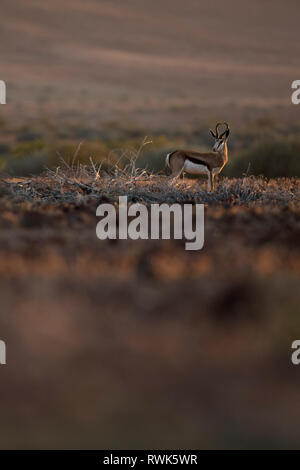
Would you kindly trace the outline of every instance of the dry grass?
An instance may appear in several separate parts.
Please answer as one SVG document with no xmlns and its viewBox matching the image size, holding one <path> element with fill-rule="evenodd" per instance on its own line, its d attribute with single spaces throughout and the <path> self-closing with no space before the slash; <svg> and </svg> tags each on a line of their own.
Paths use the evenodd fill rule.
<svg viewBox="0 0 300 470">
<path fill-rule="evenodd" d="M 201 203 L 229 207 L 237 205 L 250 207 L 281 206 L 297 207 L 299 203 L 300 187 L 298 178 L 288 178 L 268 179 L 263 177 L 221 178 L 217 181 L 216 190 L 211 193 L 207 192 L 207 184 L 205 179 L 197 180 L 187 178 L 183 179 L 172 179 L 163 175 L 157 175 L 149 173 L 145 170 L 122 168 L 115 167 L 110 173 L 101 172 L 101 164 L 96 167 L 93 163 L 91 166 L 81 165 L 75 170 L 67 166 L 63 171 L 60 167 L 55 172 L 49 169 L 48 174 L 30 179 L 20 178 L 4 179 L 4 184 L 11 193 L 22 200 L 38 205 L 42 203 L 81 202 L 94 198 L 100 202 L 103 198 L 107 201 L 115 202 L 120 195 L 126 195 L 129 202 L 142 202 L 146 204 L 157 203 Z"/>
</svg>

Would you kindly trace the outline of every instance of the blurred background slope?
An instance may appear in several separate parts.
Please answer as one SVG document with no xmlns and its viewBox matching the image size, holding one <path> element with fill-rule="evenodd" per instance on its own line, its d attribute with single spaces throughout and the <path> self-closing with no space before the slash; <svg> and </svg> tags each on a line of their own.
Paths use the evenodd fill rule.
<svg viewBox="0 0 300 470">
<path fill-rule="evenodd" d="M 140 0 L 88 1 L 73 0 L 44 2 L 33 0 L 22 2 L 2 0 L 0 25 L 1 77 L 8 85 L 8 105 L 1 112 L 18 120 L 36 116 L 53 116 L 73 120 L 85 119 L 90 123 L 126 116 L 152 128 L 189 124 L 200 117 L 219 115 L 225 109 L 234 115 L 242 108 L 249 110 L 265 110 L 275 106 L 284 112 L 290 105 L 290 83 L 298 77 L 300 51 L 298 28 L 299 5 L 296 0 L 285 2 L 266 0 L 248 2 L 236 0 L 221 1 L 175 0 L 162 0 L 158 4 Z"/>
</svg>

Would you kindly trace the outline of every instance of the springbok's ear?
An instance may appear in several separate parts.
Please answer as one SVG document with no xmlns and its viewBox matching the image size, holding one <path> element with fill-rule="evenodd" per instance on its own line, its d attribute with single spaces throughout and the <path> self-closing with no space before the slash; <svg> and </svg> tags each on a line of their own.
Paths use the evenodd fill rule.
<svg viewBox="0 0 300 470">
<path fill-rule="evenodd" d="M 216 135 L 214 133 L 211 129 L 209 129 L 211 134 L 214 138 L 215 139 L 216 139 Z"/>
</svg>

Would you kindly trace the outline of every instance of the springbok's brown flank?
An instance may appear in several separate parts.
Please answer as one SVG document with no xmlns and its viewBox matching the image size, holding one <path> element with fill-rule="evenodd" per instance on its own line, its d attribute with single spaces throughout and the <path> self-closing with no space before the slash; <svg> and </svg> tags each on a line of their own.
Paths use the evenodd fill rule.
<svg viewBox="0 0 300 470">
<path fill-rule="evenodd" d="M 176 150 L 166 156 L 166 163 L 171 170 L 171 177 L 177 178 L 184 172 L 197 175 L 208 175 L 208 191 L 214 190 L 214 177 L 221 172 L 228 161 L 228 156 L 227 141 L 229 136 L 230 130 L 227 123 L 223 123 L 226 125 L 226 129 L 220 136 L 218 133 L 218 129 L 221 123 L 216 123 L 215 132 L 210 129 L 210 131 L 215 140 L 212 152 L 199 152 L 188 150 Z"/>
</svg>

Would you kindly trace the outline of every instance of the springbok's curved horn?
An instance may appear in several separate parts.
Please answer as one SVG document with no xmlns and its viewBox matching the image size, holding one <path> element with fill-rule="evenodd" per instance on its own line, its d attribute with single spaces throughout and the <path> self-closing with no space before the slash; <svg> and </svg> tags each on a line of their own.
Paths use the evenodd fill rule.
<svg viewBox="0 0 300 470">
<path fill-rule="evenodd" d="M 223 138 L 223 137 L 228 130 L 229 132 L 229 127 L 227 122 L 223 122 L 223 123 L 226 127 L 226 129 L 219 137 L 219 138 Z"/>
<path fill-rule="evenodd" d="M 220 137 L 218 135 L 218 127 L 223 124 L 219 122 L 219 123 L 216 124 L 215 130 L 216 138 Z"/>
</svg>

